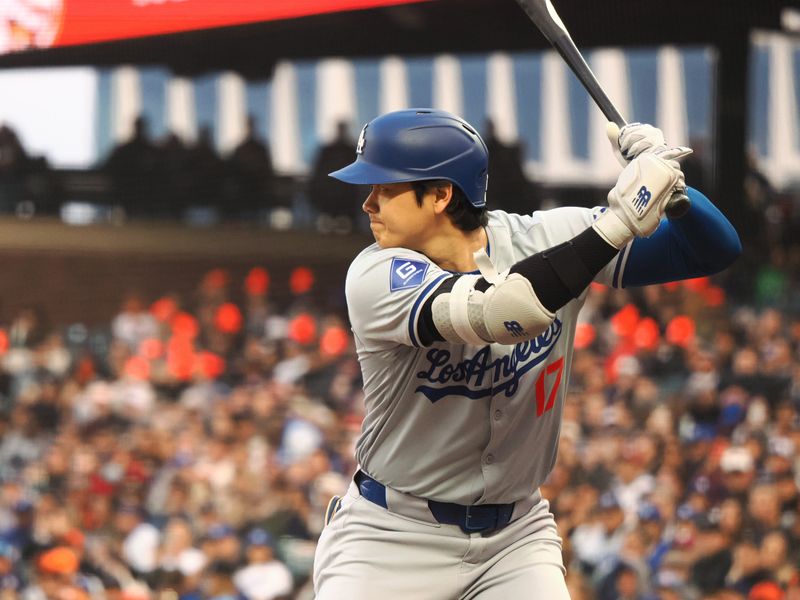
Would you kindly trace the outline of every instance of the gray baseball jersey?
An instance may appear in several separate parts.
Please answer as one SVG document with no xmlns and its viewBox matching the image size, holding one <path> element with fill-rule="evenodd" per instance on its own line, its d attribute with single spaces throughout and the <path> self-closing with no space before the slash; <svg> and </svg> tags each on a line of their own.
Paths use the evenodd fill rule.
<svg viewBox="0 0 800 600">
<path fill-rule="evenodd" d="M 586 294 L 559 309 L 551 326 L 535 339 L 512 345 L 490 344 L 481 347 L 438 342 L 423 348 L 417 330 L 420 309 L 441 282 L 452 276 L 420 253 L 400 248 L 382 249 L 375 243 L 360 253 L 349 269 L 346 282 L 348 309 L 364 380 L 366 414 L 356 452 L 357 461 L 368 474 L 389 487 L 419 497 L 463 504 L 510 503 L 531 495 L 542 483 L 554 465 L 572 355 L 575 325 Z M 497 271 L 503 271 L 522 259 L 566 241 L 586 229 L 602 210 L 571 207 L 520 215 L 489 211 L 487 251 Z M 620 286 L 628 247 L 594 279 L 602 284 Z"/>
</svg>

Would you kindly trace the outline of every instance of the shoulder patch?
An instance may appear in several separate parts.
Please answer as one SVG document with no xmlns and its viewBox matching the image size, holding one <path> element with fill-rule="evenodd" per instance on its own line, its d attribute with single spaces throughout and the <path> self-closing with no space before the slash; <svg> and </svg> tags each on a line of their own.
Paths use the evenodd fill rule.
<svg viewBox="0 0 800 600">
<path fill-rule="evenodd" d="M 424 261 L 394 257 L 391 262 L 390 285 L 390 290 L 394 291 L 413 288 L 422 284 L 430 264 Z"/>
</svg>

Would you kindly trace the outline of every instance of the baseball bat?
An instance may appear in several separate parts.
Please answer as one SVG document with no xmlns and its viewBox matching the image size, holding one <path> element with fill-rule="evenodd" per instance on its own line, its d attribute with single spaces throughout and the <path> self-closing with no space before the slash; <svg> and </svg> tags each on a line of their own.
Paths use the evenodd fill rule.
<svg viewBox="0 0 800 600">
<path fill-rule="evenodd" d="M 517 0 L 517 2 L 539 30 L 561 56 L 593 99 L 596 104 L 608 120 L 617 124 L 620 128 L 624 127 L 627 123 L 605 92 L 572 39 L 569 33 L 550 0 Z M 665 210 L 668 217 L 673 218 L 678 218 L 686 213 L 690 206 L 690 201 L 684 190 L 679 190 L 674 193 L 670 199 Z"/>
</svg>

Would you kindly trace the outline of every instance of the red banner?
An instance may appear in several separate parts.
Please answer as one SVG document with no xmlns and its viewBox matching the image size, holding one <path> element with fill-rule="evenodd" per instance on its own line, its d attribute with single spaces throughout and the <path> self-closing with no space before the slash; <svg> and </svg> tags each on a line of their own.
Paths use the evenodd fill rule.
<svg viewBox="0 0 800 600">
<path fill-rule="evenodd" d="M 74 45 L 266 21 L 287 19 L 325 13 L 416 3 L 422 0 L 93 0 L 4 0 L 0 5 L 0 53 L 29 49 Z"/>
</svg>

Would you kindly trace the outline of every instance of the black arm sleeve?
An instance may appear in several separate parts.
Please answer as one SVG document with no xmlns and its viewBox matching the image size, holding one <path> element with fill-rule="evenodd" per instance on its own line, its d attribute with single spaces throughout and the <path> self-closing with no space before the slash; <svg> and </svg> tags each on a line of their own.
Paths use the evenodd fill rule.
<svg viewBox="0 0 800 600">
<path fill-rule="evenodd" d="M 589 227 L 569 241 L 524 259 L 511 267 L 511 273 L 518 273 L 531 281 L 535 293 L 545 307 L 553 312 L 581 294 L 594 278 L 617 254 L 618 250 L 606 242 L 593 228 Z"/>
<path fill-rule="evenodd" d="M 531 282 L 534 291 L 544 307 L 554 312 L 581 294 L 594 278 L 617 254 L 618 250 L 607 242 L 590 226 L 571 240 L 521 260 L 511 267 L 510 272 L 520 274 Z M 419 339 L 424 346 L 443 339 L 433 323 L 432 306 L 435 297 L 451 290 L 457 277 L 446 279 L 423 305 L 418 324 Z M 484 292 L 491 285 L 485 280 L 480 278 L 475 287 Z"/>
</svg>

